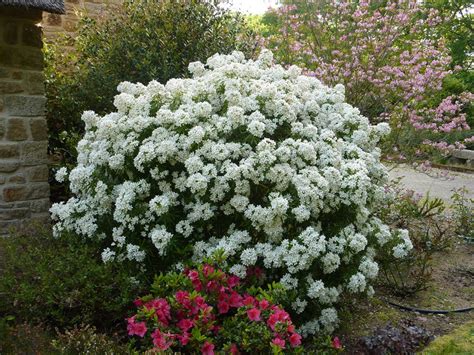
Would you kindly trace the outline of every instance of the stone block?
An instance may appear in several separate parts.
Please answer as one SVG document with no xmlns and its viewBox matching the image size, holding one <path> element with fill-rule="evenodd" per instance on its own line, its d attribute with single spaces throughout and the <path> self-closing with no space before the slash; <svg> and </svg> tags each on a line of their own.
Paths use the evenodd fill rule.
<svg viewBox="0 0 474 355">
<path fill-rule="evenodd" d="M 29 216 L 30 212 L 28 208 L 1 208 L 0 211 L 0 220 L 4 221 L 13 220 L 23 219 Z"/>
<path fill-rule="evenodd" d="M 3 189 L 3 200 L 6 202 L 10 202 L 32 200 L 50 197 L 49 196 L 50 192 L 49 183 L 42 183 L 26 186 L 8 186 Z"/>
<path fill-rule="evenodd" d="M 10 74 L 10 71 L 5 68 L 0 68 L 0 78 L 8 78 Z"/>
<path fill-rule="evenodd" d="M 21 186 L 19 187 L 17 186 L 13 187 L 9 186 L 11 187 L 5 187 L 3 190 L 3 201 L 8 202 L 21 201 L 26 200 L 29 193 L 29 189 L 25 186 Z"/>
<path fill-rule="evenodd" d="M 20 148 L 18 144 L 19 143 L 7 143 L 1 142 L 0 145 L 0 159 L 2 159 L 19 158 L 20 154 Z"/>
<path fill-rule="evenodd" d="M 45 199 L 40 199 L 32 201 L 31 202 L 30 206 L 30 210 L 33 214 L 34 213 L 48 212 L 50 208 L 50 202 L 49 198 L 43 198 Z"/>
<path fill-rule="evenodd" d="M 8 182 L 14 184 L 22 184 L 26 183 L 26 179 L 24 175 L 22 174 L 18 175 L 14 175 L 8 178 Z"/>
<path fill-rule="evenodd" d="M 44 115 L 46 98 L 43 96 L 14 95 L 13 95 L 9 96 L 6 96 L 4 100 L 5 110 L 12 115 L 17 116 L 39 116 Z"/>
<path fill-rule="evenodd" d="M 27 169 L 26 172 L 29 181 L 36 182 L 47 182 L 49 177 L 49 170 L 47 166 L 48 165 L 40 165 L 38 166 L 32 167 Z"/>
<path fill-rule="evenodd" d="M 0 117 L 0 140 L 3 139 L 4 136 L 6 131 L 6 118 L 2 117 Z"/>
<path fill-rule="evenodd" d="M 3 39 L 5 43 L 11 45 L 15 45 L 17 44 L 19 39 L 18 32 L 18 23 L 13 21 L 8 21 L 10 22 L 5 22 L 3 26 Z"/>
<path fill-rule="evenodd" d="M 43 141 L 48 139 L 47 128 L 47 123 L 45 119 L 43 118 L 32 118 L 30 122 L 30 127 L 32 138 L 33 140 L 38 141 Z"/>
<path fill-rule="evenodd" d="M 467 160 L 474 160 L 474 150 L 463 149 L 461 150 L 454 150 L 452 154 L 455 158 Z"/>
<path fill-rule="evenodd" d="M 27 84 L 27 89 L 28 93 L 33 94 L 44 94 L 45 89 L 44 82 L 44 76 L 42 72 L 29 72 L 27 75 L 26 86 Z"/>
<path fill-rule="evenodd" d="M 50 187 L 48 183 L 46 182 L 47 183 L 42 183 L 34 184 L 34 185 L 30 187 L 30 190 L 28 195 L 28 199 L 33 199 L 48 198 L 50 194 Z"/>
<path fill-rule="evenodd" d="M 47 14 L 46 20 L 46 24 L 49 26 L 61 26 L 62 20 L 60 15 L 58 14 Z"/>
<path fill-rule="evenodd" d="M 0 173 L 10 173 L 16 171 L 19 167 L 19 161 L 10 161 L 0 160 Z"/>
<path fill-rule="evenodd" d="M 23 24 L 22 33 L 22 43 L 25 45 L 40 48 L 42 47 L 42 34 L 41 27 L 37 26 L 36 24 L 30 23 L 25 23 Z"/>
<path fill-rule="evenodd" d="M 18 70 L 16 70 L 12 72 L 12 78 L 15 80 L 21 80 L 23 77 L 23 72 Z"/>
<path fill-rule="evenodd" d="M 23 89 L 21 85 L 21 83 L 13 81 L 0 81 L 0 94 L 10 94 L 19 93 L 23 91 Z"/>
<path fill-rule="evenodd" d="M 11 141 L 22 141 L 27 139 L 28 138 L 28 134 L 27 127 L 25 123 L 26 120 L 23 118 L 11 118 L 8 120 L 7 127 L 7 131 L 6 138 Z"/>
<path fill-rule="evenodd" d="M 26 47 L 22 47 L 0 46 L 0 64 L 8 67 L 17 68 L 36 70 L 43 70 L 43 55 L 40 49 L 36 48 Z"/>
<path fill-rule="evenodd" d="M 23 165 L 28 166 L 32 166 L 42 164 L 47 164 L 47 141 L 42 141 L 40 142 L 22 142 L 21 147 L 20 160 Z"/>
</svg>

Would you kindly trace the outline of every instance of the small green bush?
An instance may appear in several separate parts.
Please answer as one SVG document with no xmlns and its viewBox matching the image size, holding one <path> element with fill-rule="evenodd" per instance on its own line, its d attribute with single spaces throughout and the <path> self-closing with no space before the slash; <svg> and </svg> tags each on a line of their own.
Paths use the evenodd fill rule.
<svg viewBox="0 0 474 355">
<path fill-rule="evenodd" d="M 52 345 L 58 354 L 70 355 L 73 354 L 97 354 L 108 355 L 129 354 L 128 346 L 120 344 L 118 340 L 97 332 L 96 328 L 88 325 L 81 325 L 58 335 L 57 338 L 52 341 Z"/>
<path fill-rule="evenodd" d="M 127 0 L 120 9 L 104 19 L 95 20 L 87 17 L 82 19 L 76 37 L 45 46 L 46 69 L 47 117 L 50 135 L 50 151 L 68 163 L 75 163 L 75 146 L 83 131 L 83 125 L 80 118 L 83 111 L 92 110 L 100 114 L 110 112 L 113 108 L 113 98 L 116 94 L 117 85 L 123 81 L 147 83 L 152 79 L 164 83 L 173 78 L 186 76 L 188 64 L 194 61 L 203 61 L 217 52 L 224 54 L 238 49 L 250 57 L 256 47 L 256 41 L 244 18 L 221 8 L 216 1 L 193 0 L 175 1 Z M 71 50 L 65 51 L 66 46 Z"/>
<path fill-rule="evenodd" d="M 49 326 L 68 327 L 83 323 L 96 325 L 102 329 L 106 328 L 110 330 L 123 321 L 127 310 L 139 289 L 125 270 L 103 263 L 91 244 L 78 239 L 66 238 L 57 240 L 45 234 L 32 237 L 17 236 L 0 239 L 0 248 L 4 257 L 0 267 L 0 314 L 14 316 L 17 321 L 26 321 L 34 323 L 42 322 Z"/>
</svg>

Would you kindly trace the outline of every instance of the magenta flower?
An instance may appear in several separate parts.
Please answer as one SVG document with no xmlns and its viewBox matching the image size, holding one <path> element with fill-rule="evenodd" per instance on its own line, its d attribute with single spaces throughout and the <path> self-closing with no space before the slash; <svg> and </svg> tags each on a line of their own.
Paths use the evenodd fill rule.
<svg viewBox="0 0 474 355">
<path fill-rule="evenodd" d="M 273 344 L 280 348 L 280 349 L 284 349 L 285 347 L 285 340 L 280 338 L 281 337 L 276 337 L 272 340 L 272 344 Z"/>
<path fill-rule="evenodd" d="M 215 348 L 214 344 L 210 343 L 211 342 L 206 341 L 203 346 L 202 345 L 201 351 L 203 355 L 214 355 L 214 348 Z"/>
<path fill-rule="evenodd" d="M 260 315 L 261 315 L 261 311 L 256 308 L 252 308 L 252 309 L 247 310 L 247 314 L 249 319 L 253 321 L 259 321 L 261 320 Z"/>
<path fill-rule="evenodd" d="M 295 347 L 300 345 L 301 343 L 301 335 L 297 334 L 298 333 L 293 333 L 289 338 L 290 343 L 292 347 Z"/>
<path fill-rule="evenodd" d="M 128 335 L 136 335 L 143 338 L 147 331 L 147 328 L 145 322 L 135 322 L 135 316 L 133 317 L 128 318 L 128 324 L 127 328 L 128 332 Z"/>
</svg>

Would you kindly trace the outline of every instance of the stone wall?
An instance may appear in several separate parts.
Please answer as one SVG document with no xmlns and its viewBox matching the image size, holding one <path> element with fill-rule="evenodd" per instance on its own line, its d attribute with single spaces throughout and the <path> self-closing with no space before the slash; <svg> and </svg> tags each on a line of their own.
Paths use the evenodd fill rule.
<svg viewBox="0 0 474 355">
<path fill-rule="evenodd" d="M 76 26 L 80 16 L 85 15 L 94 18 L 107 15 L 115 7 L 119 6 L 124 0 L 65 0 L 66 14 L 63 15 L 47 13 L 43 13 L 43 20 L 42 24 L 44 31 L 45 38 L 48 40 L 52 40 L 59 34 L 68 34 L 73 35 L 76 30 Z"/>
<path fill-rule="evenodd" d="M 45 101 L 44 92 L 43 63 L 41 29 L 38 25 L 42 17 L 42 11 L 3 7 L 0 11 L 0 235 L 6 235 L 12 228 L 34 227 L 36 221 L 43 223 L 49 219 L 49 192 L 47 158 L 47 128 L 44 112 Z"/>
</svg>

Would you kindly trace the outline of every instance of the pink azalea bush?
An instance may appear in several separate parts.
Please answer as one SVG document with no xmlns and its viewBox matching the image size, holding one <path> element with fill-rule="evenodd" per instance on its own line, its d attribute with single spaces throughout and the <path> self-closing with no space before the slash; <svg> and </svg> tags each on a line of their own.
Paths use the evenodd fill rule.
<svg viewBox="0 0 474 355">
<path fill-rule="evenodd" d="M 446 147 L 442 143 L 450 133 L 470 130 L 466 117 L 465 110 L 473 94 L 469 93 L 433 100 L 441 91 L 444 79 L 454 71 L 450 69 L 451 58 L 444 40 L 433 31 L 443 21 L 436 10 L 426 8 L 416 0 L 391 0 L 378 4 L 368 1 L 300 1 L 295 4 L 283 6 L 266 15 L 276 24 L 272 34 L 265 37 L 265 46 L 273 50 L 280 61 L 305 67 L 307 74 L 316 77 L 329 86 L 345 85 L 347 101 L 360 109 L 362 113 L 374 121 L 384 120 L 390 122 L 392 130 L 391 140 L 387 146 L 398 148 L 412 144 L 422 149 L 427 146 L 431 148 L 463 148 L 473 137 L 464 137 Z M 408 131 L 415 138 L 413 143 L 403 140 Z M 420 135 L 430 138 L 421 142 Z"/>
<path fill-rule="evenodd" d="M 152 294 L 138 299 L 134 302 L 137 307 L 137 313 L 127 319 L 128 334 L 142 339 L 144 346 L 154 351 L 170 350 L 191 353 L 213 354 L 219 351 L 232 354 L 268 352 L 279 353 L 283 351 L 293 353 L 301 353 L 301 335 L 297 333 L 289 314 L 280 306 L 273 302 L 272 292 L 264 292 L 253 287 L 245 291 L 246 281 L 236 276 L 227 274 L 221 270 L 209 264 L 204 264 L 194 269 L 188 269 L 181 273 L 170 273 L 158 276 L 155 281 Z"/>
</svg>

